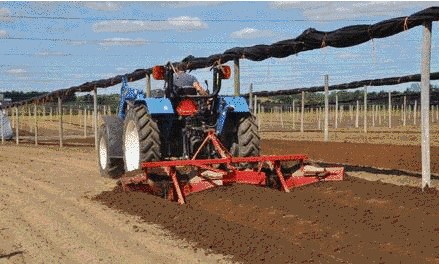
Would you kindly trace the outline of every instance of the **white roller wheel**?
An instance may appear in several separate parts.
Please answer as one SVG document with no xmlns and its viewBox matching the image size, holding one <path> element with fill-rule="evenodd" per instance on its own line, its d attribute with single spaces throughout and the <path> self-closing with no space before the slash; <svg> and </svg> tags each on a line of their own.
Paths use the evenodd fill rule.
<svg viewBox="0 0 439 264">
<path fill-rule="evenodd" d="M 125 133 L 124 150 L 125 148 L 124 157 L 127 171 L 132 171 L 138 169 L 139 169 L 140 159 L 140 150 L 139 135 L 135 122 L 131 120 L 127 125 Z"/>
<path fill-rule="evenodd" d="M 106 169 L 108 165 L 107 163 L 108 159 L 107 147 L 107 143 L 104 137 L 102 137 L 100 138 L 99 147 L 99 162 L 102 170 L 104 170 Z"/>
</svg>

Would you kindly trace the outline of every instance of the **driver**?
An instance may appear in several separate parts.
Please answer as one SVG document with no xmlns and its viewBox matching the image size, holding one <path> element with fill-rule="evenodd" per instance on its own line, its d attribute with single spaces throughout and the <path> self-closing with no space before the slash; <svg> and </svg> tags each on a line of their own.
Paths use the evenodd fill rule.
<svg viewBox="0 0 439 264">
<path fill-rule="evenodd" d="M 195 95 L 194 91 L 198 92 L 198 94 L 203 96 L 207 96 L 208 94 L 200 84 L 196 78 L 196 77 L 192 75 L 185 72 L 182 66 L 183 65 L 177 65 L 176 70 L 173 77 L 173 82 L 174 86 L 181 88 L 182 88 L 184 94 L 187 95 Z M 195 89 L 195 91 L 192 90 Z"/>
</svg>

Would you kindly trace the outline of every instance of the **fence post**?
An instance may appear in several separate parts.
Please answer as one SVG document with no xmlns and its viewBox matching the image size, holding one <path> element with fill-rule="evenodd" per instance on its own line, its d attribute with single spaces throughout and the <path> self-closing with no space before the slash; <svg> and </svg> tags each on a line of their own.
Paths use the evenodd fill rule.
<svg viewBox="0 0 439 264">
<path fill-rule="evenodd" d="M 391 95 L 391 91 L 389 91 L 388 94 L 388 124 L 389 128 L 392 128 L 392 110 Z"/>
<path fill-rule="evenodd" d="M 430 71 L 431 49 L 431 36 L 432 22 L 431 21 L 427 22 L 424 22 L 423 39 L 422 55 L 421 68 L 421 142 L 422 164 L 422 188 L 423 190 L 426 186 L 431 187 L 430 159 L 430 129 L 429 131 L 430 123 L 429 117 L 430 95 Z"/>
<path fill-rule="evenodd" d="M 146 79 L 146 97 L 151 97 L 151 83 L 150 74 L 146 73 L 145 77 Z"/>
<path fill-rule="evenodd" d="M 1 131 L 1 141 L 3 145 L 5 143 L 4 132 L 4 123 L 3 125 L 4 117 L 4 113 L 3 109 L 0 110 L 1 112 L 0 118 L 1 117 L 0 121 L 1 129 L 0 127 Z"/>
<path fill-rule="evenodd" d="M 413 124 L 416 125 L 417 113 L 417 100 L 415 100 L 413 112 Z"/>
<path fill-rule="evenodd" d="M 95 148 L 97 151 L 98 141 L 98 126 L 97 121 L 98 123 L 97 116 L 97 112 L 98 114 L 97 107 L 97 88 L 95 87 L 94 86 L 93 95 L 94 110 L 93 114 L 94 130 L 95 144 Z"/>
<path fill-rule="evenodd" d="M 303 134 L 304 130 L 304 118 L 305 104 L 304 99 L 305 101 L 305 93 L 303 90 L 301 94 L 302 95 L 301 104 L 301 131 Z"/>
<path fill-rule="evenodd" d="M 325 100 L 324 98 L 325 106 L 324 112 L 325 110 L 324 119 L 324 141 L 328 143 L 329 137 L 328 125 L 329 121 L 329 98 L 328 100 L 329 94 L 329 84 L 328 75 L 325 75 L 324 78 L 324 92 Z"/>
<path fill-rule="evenodd" d="M 404 96 L 403 101 L 403 124 L 404 128 L 406 125 L 406 121 L 407 111 L 406 107 L 407 109 L 407 101 L 406 96 Z"/>
<path fill-rule="evenodd" d="M 254 105 L 253 107 L 254 109 L 253 108 L 254 116 L 258 115 L 257 114 L 257 95 L 255 95 L 254 98 Z"/>
<path fill-rule="evenodd" d="M 339 128 L 338 127 L 338 94 L 336 91 L 335 96 L 335 102 L 336 100 L 335 105 L 335 129 Z"/>
<path fill-rule="evenodd" d="M 87 110 L 85 105 L 84 107 L 83 113 L 84 119 L 84 138 L 88 137 L 87 136 Z"/>
<path fill-rule="evenodd" d="M 295 128 L 295 100 L 293 100 L 292 105 L 292 115 L 293 127 L 293 131 Z"/>
<path fill-rule="evenodd" d="M 19 111 L 18 106 L 15 107 L 16 117 L 16 142 L 17 146 L 19 143 Z"/>
<path fill-rule="evenodd" d="M 59 123 L 59 145 L 61 149 L 63 146 L 63 120 L 62 105 L 62 101 L 61 97 L 58 97 L 58 105 Z"/>
<path fill-rule="evenodd" d="M 239 96 L 240 94 L 240 71 L 239 58 L 235 58 L 234 61 L 234 96 Z"/>
<path fill-rule="evenodd" d="M 364 118 L 363 122 L 364 128 L 364 133 L 367 133 L 367 109 L 368 111 L 367 106 L 367 86 L 365 86 L 364 89 Z"/>
<path fill-rule="evenodd" d="M 38 125 L 37 121 L 38 117 L 37 110 L 37 103 L 34 103 L 34 129 L 35 141 L 35 145 L 38 145 Z"/>
<path fill-rule="evenodd" d="M 359 126 L 359 100 L 356 100 L 356 115 L 355 124 L 355 128 L 358 128 Z"/>
</svg>

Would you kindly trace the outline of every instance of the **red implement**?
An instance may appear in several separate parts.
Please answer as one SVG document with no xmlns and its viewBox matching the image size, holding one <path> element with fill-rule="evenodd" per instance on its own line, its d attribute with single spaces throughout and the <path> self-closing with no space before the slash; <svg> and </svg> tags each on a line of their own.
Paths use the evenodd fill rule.
<svg viewBox="0 0 439 264">
<path fill-rule="evenodd" d="M 248 184 L 278 188 L 288 193 L 291 188 L 297 187 L 322 181 L 338 181 L 343 180 L 344 172 L 344 167 L 320 168 L 303 164 L 309 158 L 305 155 L 279 155 L 247 157 L 232 157 L 218 139 L 213 131 L 209 131 L 206 138 L 191 160 L 178 160 L 168 161 L 146 162 L 142 164 L 143 173 L 133 177 L 129 177 L 125 175 L 121 178 L 121 183 L 124 190 L 140 189 L 136 185 L 140 184 L 145 185 L 142 190 L 155 194 L 161 195 L 169 199 L 178 201 L 179 204 L 184 204 L 187 195 L 219 186 L 237 183 Z M 210 141 L 221 158 L 213 159 L 196 159 L 201 150 L 207 145 Z M 153 176 L 152 169 L 163 168 L 166 177 L 165 183 L 156 183 L 150 178 Z M 294 162 L 301 167 L 293 172 L 288 172 L 283 168 L 282 164 L 288 162 Z M 250 170 L 242 170 L 236 166 L 243 163 L 256 169 Z M 189 168 L 192 175 L 188 176 L 183 172 L 180 172 L 179 169 L 187 170 Z"/>
</svg>

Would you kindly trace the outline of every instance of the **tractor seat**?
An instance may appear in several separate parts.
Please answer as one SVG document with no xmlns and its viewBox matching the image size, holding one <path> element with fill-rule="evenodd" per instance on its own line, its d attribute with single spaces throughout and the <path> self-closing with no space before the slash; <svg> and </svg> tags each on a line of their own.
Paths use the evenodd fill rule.
<svg viewBox="0 0 439 264">
<path fill-rule="evenodd" d="M 197 95 L 197 91 L 196 90 L 193 86 L 185 86 L 181 87 L 177 86 L 174 86 L 175 92 L 176 90 L 177 95 Z"/>
</svg>

